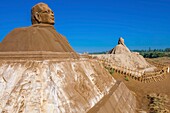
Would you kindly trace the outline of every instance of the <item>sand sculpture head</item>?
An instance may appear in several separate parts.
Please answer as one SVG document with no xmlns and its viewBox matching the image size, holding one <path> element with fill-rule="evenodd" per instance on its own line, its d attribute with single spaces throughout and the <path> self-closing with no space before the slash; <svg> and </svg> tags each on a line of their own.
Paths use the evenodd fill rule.
<svg viewBox="0 0 170 113">
<path fill-rule="evenodd" d="M 121 37 L 120 36 L 118 43 L 119 44 L 123 45 L 124 46 L 125 46 L 124 41 L 125 40 Z"/>
<path fill-rule="evenodd" d="M 53 11 L 49 8 L 47 4 L 43 3 L 40 3 L 36 4 L 36 5 L 32 7 L 31 12 L 31 18 L 32 24 L 49 24 L 54 25 L 55 21 L 54 23 L 54 15 Z"/>
</svg>

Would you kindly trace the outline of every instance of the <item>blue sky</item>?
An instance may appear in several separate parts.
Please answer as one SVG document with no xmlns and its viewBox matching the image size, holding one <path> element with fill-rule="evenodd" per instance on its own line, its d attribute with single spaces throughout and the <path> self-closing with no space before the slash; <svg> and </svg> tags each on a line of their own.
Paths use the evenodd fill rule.
<svg viewBox="0 0 170 113">
<path fill-rule="evenodd" d="M 30 14 L 31 7 L 37 3 L 42 2 L 47 3 L 54 12 L 55 16 L 55 27 L 58 32 L 67 37 L 72 47 L 78 52 L 89 52 L 106 51 L 112 49 L 117 43 L 119 37 L 123 37 L 127 46 L 131 49 L 147 49 L 150 47 L 151 49 L 158 48 L 158 49 L 163 48 L 170 47 L 170 0 L 7 0 L 3 1 L 0 1 L 0 9 L 0 41 L 12 30 L 15 28 L 29 26 L 31 25 Z"/>
</svg>

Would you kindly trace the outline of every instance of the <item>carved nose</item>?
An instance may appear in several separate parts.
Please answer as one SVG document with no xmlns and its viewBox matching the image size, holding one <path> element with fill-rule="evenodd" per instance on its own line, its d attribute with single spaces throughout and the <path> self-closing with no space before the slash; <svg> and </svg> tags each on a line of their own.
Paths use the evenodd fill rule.
<svg viewBox="0 0 170 113">
<path fill-rule="evenodd" d="M 51 15 L 54 19 L 54 14 L 52 14 Z"/>
<path fill-rule="evenodd" d="M 54 13 L 55 12 L 51 11 L 51 15 L 54 15 Z"/>
</svg>

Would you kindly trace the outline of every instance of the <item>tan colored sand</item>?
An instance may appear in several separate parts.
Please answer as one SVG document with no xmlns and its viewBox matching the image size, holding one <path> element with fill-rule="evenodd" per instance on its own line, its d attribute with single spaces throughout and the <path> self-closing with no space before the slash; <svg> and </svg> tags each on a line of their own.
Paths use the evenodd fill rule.
<svg viewBox="0 0 170 113">
<path fill-rule="evenodd" d="M 74 51 L 70 45 L 65 37 L 58 33 L 56 31 L 52 25 L 45 24 L 41 24 L 37 25 L 36 24 L 29 27 L 21 28 L 17 28 L 10 32 L 4 39 L 0 45 L 0 51 L 4 52 L 5 51 L 45 51 L 62 52 L 74 52 Z"/>
<path fill-rule="evenodd" d="M 147 108 L 148 102 L 145 96 L 148 94 L 153 93 L 162 93 L 168 95 L 169 100 L 170 98 L 170 85 L 169 87 L 170 79 L 170 73 L 167 74 L 165 79 L 159 82 L 143 83 L 140 82 L 133 79 L 129 78 L 129 81 L 127 81 L 124 79 L 125 77 L 116 73 L 114 73 L 113 77 L 117 80 L 119 80 L 123 81 L 126 85 L 131 91 L 135 92 L 138 102 L 139 109 L 147 110 L 148 106 Z M 166 64 L 170 66 L 170 58 L 159 58 L 155 59 L 151 59 L 153 60 L 162 63 L 160 62 L 164 62 L 164 64 Z M 170 103 L 169 101 L 169 106 L 166 107 L 170 110 Z"/>
</svg>

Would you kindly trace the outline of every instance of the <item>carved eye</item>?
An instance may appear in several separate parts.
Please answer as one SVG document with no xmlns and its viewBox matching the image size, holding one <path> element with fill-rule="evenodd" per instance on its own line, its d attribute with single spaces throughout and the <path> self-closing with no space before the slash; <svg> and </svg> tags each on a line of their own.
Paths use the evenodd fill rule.
<svg viewBox="0 0 170 113">
<path fill-rule="evenodd" d="M 49 10 L 44 11 L 41 13 L 45 13 L 50 14 L 50 13 L 54 14 L 53 11 Z"/>
<path fill-rule="evenodd" d="M 47 11 L 43 11 L 43 13 L 49 13 L 48 9 Z"/>
</svg>

